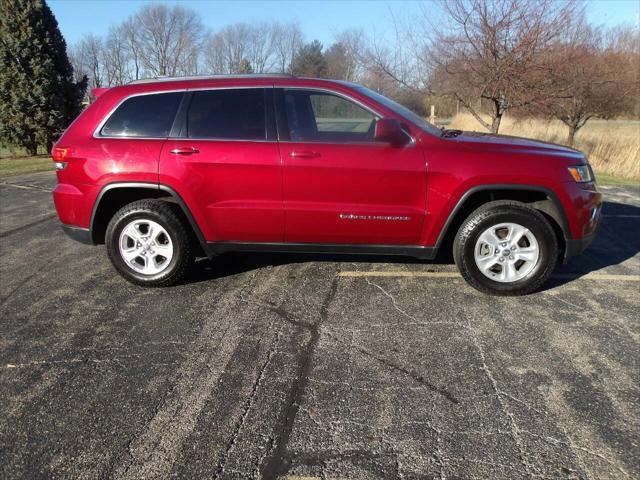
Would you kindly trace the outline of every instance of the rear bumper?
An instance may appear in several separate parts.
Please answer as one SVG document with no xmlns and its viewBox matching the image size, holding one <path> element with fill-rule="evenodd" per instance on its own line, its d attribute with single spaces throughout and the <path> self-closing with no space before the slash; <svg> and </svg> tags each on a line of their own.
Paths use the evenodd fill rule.
<svg viewBox="0 0 640 480">
<path fill-rule="evenodd" d="M 100 188 L 93 185 L 58 183 L 53 190 L 53 196 L 54 204 L 60 220 L 65 225 L 70 225 L 82 228 L 88 228 L 90 225 L 93 206 Z"/>
<path fill-rule="evenodd" d="M 89 229 L 68 225 L 63 224 L 62 228 L 65 234 L 72 239 L 84 244 L 90 245 L 94 245 L 92 238 L 91 232 Z"/>
</svg>

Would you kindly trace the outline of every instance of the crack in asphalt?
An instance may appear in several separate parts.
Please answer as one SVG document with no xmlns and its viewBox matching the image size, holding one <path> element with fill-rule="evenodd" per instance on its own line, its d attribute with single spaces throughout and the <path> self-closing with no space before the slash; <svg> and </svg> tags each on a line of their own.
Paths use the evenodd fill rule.
<svg viewBox="0 0 640 480">
<path fill-rule="evenodd" d="M 58 216 L 56 213 L 52 213 L 45 216 L 40 219 L 25 225 L 0 233 L 0 238 L 4 238 L 17 233 L 46 222 Z"/>
<path fill-rule="evenodd" d="M 253 384 L 249 394 L 245 400 L 242 413 L 236 424 L 231 437 L 228 441 L 224 452 L 218 463 L 218 466 L 213 478 L 216 479 L 225 473 L 225 466 L 231 452 L 235 446 L 239 435 L 244 425 L 254 401 L 263 379 L 267 368 L 271 362 L 275 352 L 275 348 L 281 338 L 282 326 L 274 336 L 266 355 L 266 358 L 259 369 L 258 374 Z M 270 325 L 269 330 L 274 326 L 273 321 Z"/>
<path fill-rule="evenodd" d="M 616 469 L 626 477 L 631 479 L 631 475 L 622 468 L 614 461 L 610 459 L 598 452 L 593 451 L 584 447 L 577 445 L 567 435 L 567 442 L 547 435 L 541 435 L 525 430 L 521 430 L 521 433 L 540 439 L 551 445 L 560 445 L 569 447 L 571 450 L 583 452 L 602 460 Z"/>
<path fill-rule="evenodd" d="M 244 330 L 235 322 L 229 321 L 222 332 L 213 317 L 203 324 L 200 335 L 189 346 L 189 354 L 182 363 L 182 369 L 177 372 L 175 380 L 170 388 L 161 396 L 148 420 L 128 442 L 126 450 L 130 456 L 130 461 L 120 466 L 115 475 L 121 478 L 163 478 L 168 476 L 183 443 L 193 429 L 198 417 L 217 382 L 228 357 L 237 344 L 233 339 L 239 339 L 250 326 L 244 325 Z M 258 273 L 254 273 L 247 282 L 239 287 L 239 292 L 226 297 L 223 290 L 218 297 L 226 301 L 215 303 L 221 308 L 228 307 L 241 298 L 242 291 L 252 285 Z M 221 346 L 213 352 L 209 347 L 213 343 Z M 213 340 L 229 339 L 226 342 Z M 208 351 L 208 355 L 201 354 Z"/>
<path fill-rule="evenodd" d="M 482 365 L 481 366 L 497 395 L 497 398 L 503 413 L 508 419 L 511 427 L 511 436 L 515 443 L 520 455 L 522 464 L 530 478 L 535 475 L 534 468 L 529 462 L 525 452 L 524 446 L 520 437 L 520 429 L 516 421 L 514 414 L 509 409 L 503 398 L 502 392 L 491 370 L 487 364 L 484 350 L 478 339 L 472 326 L 469 318 L 467 318 L 467 325 L 471 339 L 479 354 Z"/>
<path fill-rule="evenodd" d="M 350 449 L 339 451 L 330 450 L 316 451 L 312 453 L 294 451 L 290 452 L 291 459 L 295 459 L 296 466 L 321 466 L 325 465 L 330 461 L 336 461 L 346 460 L 367 470 L 373 475 L 380 478 L 403 478 L 398 476 L 398 471 L 396 461 L 397 453 L 393 451 L 381 451 L 375 452 L 370 450 L 360 449 Z M 424 478 L 423 472 L 407 472 L 405 467 L 405 474 L 411 475 L 411 478 Z"/>
<path fill-rule="evenodd" d="M 411 315 L 399 306 L 394 296 L 382 287 L 379 285 L 371 281 L 365 277 L 366 283 L 377 288 L 387 297 L 391 300 L 392 304 L 396 311 L 397 311 L 417 324 L 421 323 L 415 316 Z"/>
<path fill-rule="evenodd" d="M 31 190 L 36 190 L 40 191 L 49 192 L 49 193 L 53 191 L 51 188 L 42 187 L 37 185 L 31 184 L 24 184 L 9 182 L 0 182 L 0 186 L 8 186 L 16 188 Z"/>
<path fill-rule="evenodd" d="M 445 388 L 437 386 L 429 381 L 421 374 L 409 368 L 394 363 L 386 358 L 379 356 L 363 347 L 355 345 L 353 348 L 357 351 L 377 361 L 390 369 L 400 372 L 411 378 L 418 383 L 432 391 L 441 395 L 455 405 L 460 403 L 459 399 Z M 327 332 L 327 335 L 339 342 L 342 343 L 341 340 L 330 332 Z"/>
<path fill-rule="evenodd" d="M 288 470 L 293 459 L 286 450 L 295 419 L 300 411 L 305 411 L 301 404 L 307 384 L 311 379 L 309 378 L 312 367 L 312 357 L 320 337 L 320 329 L 328 317 L 328 307 L 337 293 L 337 276 L 335 276 L 328 293 L 320 307 L 320 315 L 318 320 L 311 324 L 294 319 L 282 306 L 277 306 L 272 303 L 253 300 L 252 302 L 261 304 L 277 314 L 286 322 L 310 332 L 312 336 L 303 349 L 300 356 L 299 369 L 284 414 L 284 425 L 275 443 L 276 449 L 262 465 L 260 471 L 263 478 L 274 479 Z M 387 367 L 409 376 L 421 385 L 441 395 L 454 404 L 458 404 L 459 400 L 447 390 L 433 384 L 420 374 L 414 371 L 394 363 L 387 359 L 378 356 L 363 347 L 353 346 L 355 350 L 377 361 Z M 341 344 L 345 343 L 330 331 L 325 329 L 324 334 Z M 416 319 L 405 313 L 409 318 Z"/>
<path fill-rule="evenodd" d="M 313 365 L 313 355 L 320 338 L 320 328 L 322 324 L 328 317 L 328 309 L 336 294 L 338 285 L 338 278 L 334 276 L 330 288 L 321 305 L 318 319 L 313 324 L 306 324 L 293 319 L 286 310 L 281 307 L 271 307 L 272 311 L 276 313 L 284 320 L 298 327 L 302 327 L 311 333 L 311 337 L 302 350 L 296 379 L 290 391 L 289 398 L 278 423 L 280 426 L 275 443 L 275 449 L 260 467 L 261 477 L 270 480 L 274 480 L 290 466 L 291 459 L 287 454 L 287 446 L 293 429 L 294 423 L 299 411 Z"/>
</svg>

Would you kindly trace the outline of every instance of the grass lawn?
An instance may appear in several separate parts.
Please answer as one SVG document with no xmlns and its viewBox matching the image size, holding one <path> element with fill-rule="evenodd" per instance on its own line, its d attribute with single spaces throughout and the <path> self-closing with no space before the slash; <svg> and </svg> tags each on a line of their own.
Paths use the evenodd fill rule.
<svg viewBox="0 0 640 480">
<path fill-rule="evenodd" d="M 0 177 L 5 177 L 44 171 L 53 171 L 54 169 L 53 161 L 49 155 L 37 155 L 39 156 L 23 157 L 10 157 L 0 158 Z"/>
<path fill-rule="evenodd" d="M 599 173 L 595 170 L 595 174 L 598 185 L 612 186 L 635 187 L 637 188 L 640 187 L 640 183 L 638 180 L 616 177 L 609 175 Z"/>
</svg>

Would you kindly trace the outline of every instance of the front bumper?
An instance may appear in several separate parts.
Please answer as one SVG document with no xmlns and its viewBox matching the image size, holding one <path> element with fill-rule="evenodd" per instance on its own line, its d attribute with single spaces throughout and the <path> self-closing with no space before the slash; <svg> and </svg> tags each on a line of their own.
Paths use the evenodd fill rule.
<svg viewBox="0 0 640 480">
<path fill-rule="evenodd" d="M 580 239 L 572 239 L 568 240 L 565 251 L 564 262 L 568 262 L 569 259 L 582 253 L 588 248 L 593 241 L 596 235 L 594 234 L 584 237 Z"/>
<path fill-rule="evenodd" d="M 599 203 L 597 206 L 593 206 L 591 210 L 588 222 L 584 225 L 583 229 L 590 233 L 578 239 L 567 239 L 564 258 L 564 263 L 568 263 L 569 259 L 582 253 L 589 247 L 595 238 L 602 221 L 602 203 Z"/>
</svg>

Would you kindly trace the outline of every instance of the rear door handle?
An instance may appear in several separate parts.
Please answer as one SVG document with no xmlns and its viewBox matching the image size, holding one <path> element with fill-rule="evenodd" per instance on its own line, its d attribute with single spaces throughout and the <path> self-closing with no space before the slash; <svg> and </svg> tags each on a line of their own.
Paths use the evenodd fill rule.
<svg viewBox="0 0 640 480">
<path fill-rule="evenodd" d="M 294 151 L 289 154 L 293 158 L 315 158 L 320 157 L 320 153 L 312 151 Z"/>
<path fill-rule="evenodd" d="M 193 147 L 179 147 L 171 150 L 170 153 L 177 155 L 189 155 L 199 153 L 199 150 Z"/>
</svg>

